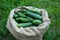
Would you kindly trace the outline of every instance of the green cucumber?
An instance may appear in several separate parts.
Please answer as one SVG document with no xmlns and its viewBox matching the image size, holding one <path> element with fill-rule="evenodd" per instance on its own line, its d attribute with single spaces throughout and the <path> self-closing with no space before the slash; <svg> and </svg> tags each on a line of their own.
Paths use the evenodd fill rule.
<svg viewBox="0 0 60 40">
<path fill-rule="evenodd" d="M 27 16 L 27 18 L 31 20 L 32 22 L 33 19 L 32 18 Z"/>
<path fill-rule="evenodd" d="M 42 13 L 41 15 L 42 12 L 38 12 L 37 10 L 31 9 L 33 10 L 29 10 L 32 12 L 38 14 L 42 16 Z"/>
<path fill-rule="evenodd" d="M 23 23 L 17 24 L 18 28 L 23 27 L 28 27 L 32 25 L 32 23 L 30 22 L 28 23 Z"/>
<path fill-rule="evenodd" d="M 27 8 L 24 8 L 24 9 L 32 12 L 38 14 L 42 16 L 41 12 L 37 12 L 39 11 L 33 9 L 31 10 Z"/>
<path fill-rule="evenodd" d="M 43 17 L 38 14 L 36 14 L 30 11 L 26 10 L 24 10 L 26 14 L 27 15 L 28 15 L 33 18 L 38 19 L 43 19 L 41 18 Z"/>
<path fill-rule="evenodd" d="M 16 18 L 17 21 L 28 22 L 34 21 L 33 20 L 29 18 L 25 18 L 21 17 L 20 18 Z"/>
<path fill-rule="evenodd" d="M 22 17 L 26 17 L 26 15 L 23 15 L 26 13 L 22 14 L 24 13 L 18 13 L 17 12 L 18 16 Z"/>
<path fill-rule="evenodd" d="M 18 18 L 18 16 L 19 15 L 15 14 L 13 16 L 14 19 Z"/>
<path fill-rule="evenodd" d="M 24 13 L 23 13 L 24 15 L 26 14 Z"/>
<path fill-rule="evenodd" d="M 33 22 L 33 24 L 38 25 L 42 23 L 42 21 L 38 20 L 33 20 L 32 24 Z"/>
</svg>

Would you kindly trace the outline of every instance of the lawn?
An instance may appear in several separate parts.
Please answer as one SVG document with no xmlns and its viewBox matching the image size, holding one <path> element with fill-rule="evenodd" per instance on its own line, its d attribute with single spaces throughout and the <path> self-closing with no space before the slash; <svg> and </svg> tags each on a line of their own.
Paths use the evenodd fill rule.
<svg viewBox="0 0 60 40">
<path fill-rule="evenodd" d="M 47 31 L 44 35 L 43 40 L 60 40 L 60 0 L 0 0 L 0 40 L 17 40 L 11 35 L 13 34 L 9 34 L 11 33 L 7 30 L 6 25 L 6 24 L 10 11 L 14 8 L 22 6 L 31 6 L 39 8 L 42 8 L 48 11 L 49 17 L 51 21 L 51 23 L 48 30 Z"/>
</svg>

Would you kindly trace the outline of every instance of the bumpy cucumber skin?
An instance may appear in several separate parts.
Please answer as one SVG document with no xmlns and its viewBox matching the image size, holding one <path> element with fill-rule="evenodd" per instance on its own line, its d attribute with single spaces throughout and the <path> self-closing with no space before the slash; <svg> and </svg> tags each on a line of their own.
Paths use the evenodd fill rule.
<svg viewBox="0 0 60 40">
<path fill-rule="evenodd" d="M 32 24 L 33 22 L 33 24 L 38 25 L 42 23 L 42 21 L 38 20 L 33 20 Z"/>
<path fill-rule="evenodd" d="M 27 10 L 23 10 L 27 13 L 25 14 L 28 15 L 33 18 L 38 19 L 42 19 L 42 15 L 41 17 L 40 15 Z"/>
<path fill-rule="evenodd" d="M 32 25 L 32 23 L 19 23 L 21 24 L 17 24 L 18 28 L 23 27 L 28 27 Z"/>
<path fill-rule="evenodd" d="M 16 18 L 17 21 L 28 22 L 34 21 L 33 20 L 29 18 L 25 18 L 21 17 L 20 18 Z"/>
</svg>

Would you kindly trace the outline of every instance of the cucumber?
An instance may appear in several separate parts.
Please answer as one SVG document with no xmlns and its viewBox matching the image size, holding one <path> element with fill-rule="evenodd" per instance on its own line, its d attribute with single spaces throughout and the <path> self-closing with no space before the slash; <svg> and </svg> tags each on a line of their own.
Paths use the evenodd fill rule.
<svg viewBox="0 0 60 40">
<path fill-rule="evenodd" d="M 34 21 L 33 20 L 29 18 L 25 18 L 21 17 L 20 18 L 16 18 L 17 21 L 28 22 Z"/>
<path fill-rule="evenodd" d="M 19 15 L 15 14 L 13 16 L 14 19 L 18 18 L 18 16 Z"/>
<path fill-rule="evenodd" d="M 28 23 L 23 23 L 17 24 L 18 28 L 23 27 L 28 27 L 32 25 L 32 23 L 30 22 Z"/>
<path fill-rule="evenodd" d="M 42 13 L 41 15 L 42 12 L 38 12 L 37 10 L 31 9 L 33 10 L 29 10 L 32 12 L 38 14 L 42 16 Z"/>
<path fill-rule="evenodd" d="M 24 13 L 17 13 L 19 17 L 26 17 L 26 15 L 23 15 L 26 13 L 22 14 Z"/>
<path fill-rule="evenodd" d="M 36 14 L 30 11 L 26 10 L 24 10 L 26 14 L 27 15 L 33 18 L 38 19 L 43 19 L 41 18 L 43 17 L 38 14 Z"/>
<path fill-rule="evenodd" d="M 32 10 L 25 8 L 24 9 L 32 12 L 38 14 L 42 16 L 41 12 L 39 12 L 36 10 L 32 9 Z"/>
<path fill-rule="evenodd" d="M 42 23 L 42 21 L 38 20 L 33 20 L 33 22 L 31 22 L 35 25 L 38 25 Z"/>
<path fill-rule="evenodd" d="M 23 13 L 24 15 L 26 14 L 24 13 Z"/>
<path fill-rule="evenodd" d="M 27 18 L 31 20 L 32 22 L 33 19 L 32 18 L 27 16 Z"/>
</svg>

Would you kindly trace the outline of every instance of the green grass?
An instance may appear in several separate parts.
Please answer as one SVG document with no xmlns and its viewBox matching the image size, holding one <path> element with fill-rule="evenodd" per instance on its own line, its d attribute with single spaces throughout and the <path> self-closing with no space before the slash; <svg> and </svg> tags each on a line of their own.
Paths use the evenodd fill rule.
<svg viewBox="0 0 60 40">
<path fill-rule="evenodd" d="M 43 8 L 47 10 L 49 15 L 49 17 L 51 21 L 50 27 L 49 28 L 45 34 L 44 35 L 43 40 L 60 40 L 60 0 L 48 0 L 50 1 L 46 0 L 45 1 L 43 0 L 0 0 L 0 40 L 4 40 L 2 39 L 9 40 L 15 40 L 15 39 L 12 35 L 8 35 L 11 33 L 7 30 L 6 25 L 6 24 L 9 14 L 9 12 L 14 8 L 22 6 L 31 6 L 39 8 Z"/>
</svg>

